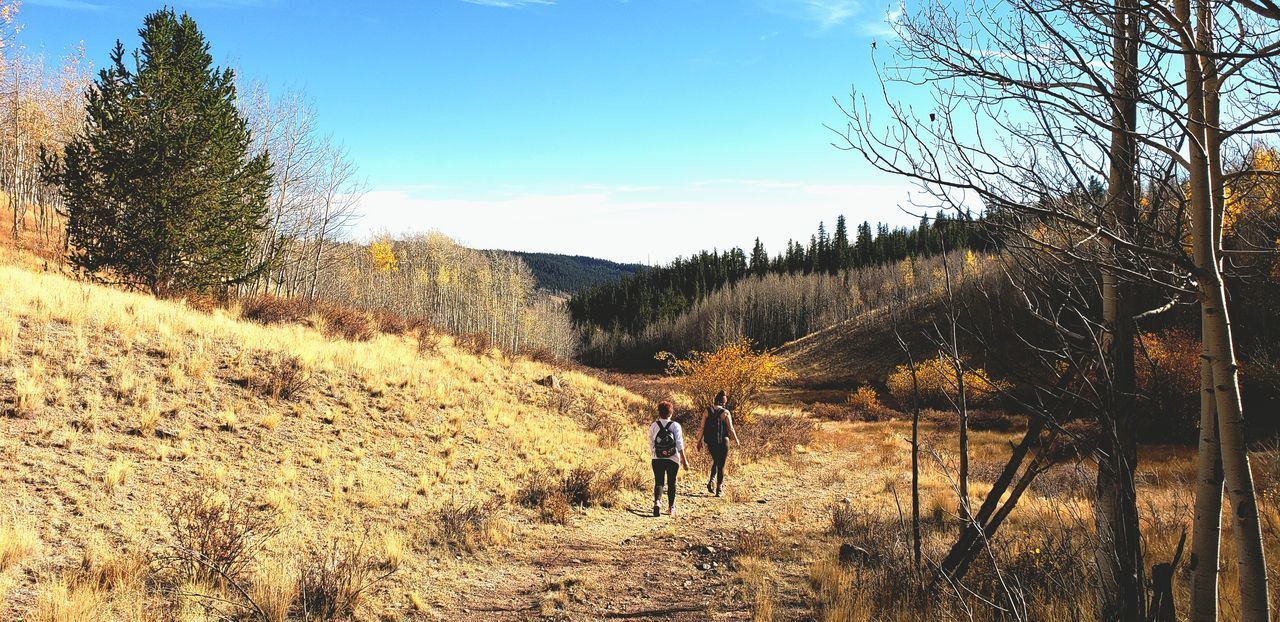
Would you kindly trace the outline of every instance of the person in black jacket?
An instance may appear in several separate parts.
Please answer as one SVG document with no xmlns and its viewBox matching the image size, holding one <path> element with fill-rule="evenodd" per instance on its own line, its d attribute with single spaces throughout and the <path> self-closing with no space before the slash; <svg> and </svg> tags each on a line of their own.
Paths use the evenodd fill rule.
<svg viewBox="0 0 1280 622">
<path fill-rule="evenodd" d="M 726 391 L 720 390 L 715 397 L 714 404 L 705 411 L 700 428 L 698 444 L 700 449 L 705 444 L 712 458 L 711 470 L 707 486 L 708 493 L 713 493 L 719 498 L 721 493 L 729 448 L 730 438 L 741 448 L 741 444 L 734 428 L 731 412 L 726 408 L 727 402 Z"/>
</svg>

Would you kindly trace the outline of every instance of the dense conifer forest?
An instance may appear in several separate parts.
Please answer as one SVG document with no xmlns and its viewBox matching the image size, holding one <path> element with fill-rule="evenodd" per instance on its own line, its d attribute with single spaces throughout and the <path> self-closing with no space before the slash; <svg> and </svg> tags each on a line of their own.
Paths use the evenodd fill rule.
<svg viewBox="0 0 1280 622">
<path fill-rule="evenodd" d="M 667 265 L 648 269 L 615 282 L 602 283 L 577 292 L 568 303 L 575 325 L 586 329 L 637 334 L 656 322 L 674 319 L 689 310 L 699 301 L 720 289 L 751 276 L 806 274 L 838 274 L 856 269 L 898 262 L 910 257 L 925 257 L 956 249 L 988 250 L 992 244 L 981 219 L 971 219 L 939 213 L 932 217 L 923 217 L 915 228 L 891 228 L 885 224 L 861 223 L 851 234 L 844 216 L 838 217 L 833 233 L 821 222 L 807 244 L 791 240 L 784 251 L 771 256 L 760 240 L 756 239 L 749 254 L 740 247 L 724 250 L 703 250 L 687 258 L 679 257 Z"/>
</svg>

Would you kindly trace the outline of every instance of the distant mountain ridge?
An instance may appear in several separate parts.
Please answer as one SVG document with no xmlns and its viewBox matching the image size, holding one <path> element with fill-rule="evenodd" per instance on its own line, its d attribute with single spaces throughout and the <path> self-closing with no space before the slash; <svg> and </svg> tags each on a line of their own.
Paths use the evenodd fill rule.
<svg viewBox="0 0 1280 622">
<path fill-rule="evenodd" d="M 645 266 L 638 264 L 624 264 L 602 259 L 577 255 L 516 251 L 504 251 L 522 259 L 532 270 L 538 287 L 543 290 L 571 293 L 602 283 L 614 282 L 645 269 Z"/>
</svg>

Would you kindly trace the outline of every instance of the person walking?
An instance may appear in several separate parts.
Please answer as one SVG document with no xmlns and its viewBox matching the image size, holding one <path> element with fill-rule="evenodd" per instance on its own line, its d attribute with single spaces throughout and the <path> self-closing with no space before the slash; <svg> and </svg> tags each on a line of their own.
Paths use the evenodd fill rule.
<svg viewBox="0 0 1280 622">
<path fill-rule="evenodd" d="M 677 474 L 682 464 L 688 470 L 688 464 L 685 453 L 683 432 L 680 424 L 672 420 L 674 405 L 668 401 L 663 401 L 657 407 L 658 419 L 651 424 L 649 434 L 652 468 L 655 481 L 654 490 L 653 513 L 655 517 L 660 515 L 660 499 L 665 485 L 668 504 L 668 515 L 674 516 L 676 512 L 675 506 Z"/>
<path fill-rule="evenodd" d="M 707 484 L 707 491 L 719 497 L 721 493 L 729 449 L 730 438 L 741 447 L 733 422 L 731 412 L 726 408 L 727 402 L 726 391 L 720 390 L 715 397 L 714 405 L 708 408 L 703 416 L 698 443 L 699 449 L 705 444 L 712 458 L 710 475 Z"/>
</svg>

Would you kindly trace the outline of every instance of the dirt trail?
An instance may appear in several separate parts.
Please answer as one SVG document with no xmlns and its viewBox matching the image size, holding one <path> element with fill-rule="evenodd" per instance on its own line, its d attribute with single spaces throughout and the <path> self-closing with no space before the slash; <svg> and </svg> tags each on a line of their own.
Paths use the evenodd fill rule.
<svg viewBox="0 0 1280 622">
<path fill-rule="evenodd" d="M 867 484 L 856 468 L 862 451 L 856 448 L 827 446 L 790 457 L 730 470 L 724 497 L 718 498 L 705 492 L 706 457 L 701 455 L 690 473 L 681 470 L 676 517 L 653 517 L 650 503 L 642 499 L 624 507 L 592 510 L 576 517 L 567 527 L 541 527 L 459 595 L 458 608 L 449 614 L 451 619 L 482 620 L 520 620 L 543 619 L 574 620 L 624 619 L 667 620 L 750 620 L 753 599 L 736 578 L 734 556 L 739 532 L 770 526 L 786 529 L 787 524 L 811 526 L 825 519 L 831 500 L 858 494 Z M 778 578 L 774 604 L 778 619 L 803 619 L 804 563 L 796 559 Z M 831 478 L 832 469 L 845 469 L 845 477 Z"/>
</svg>

